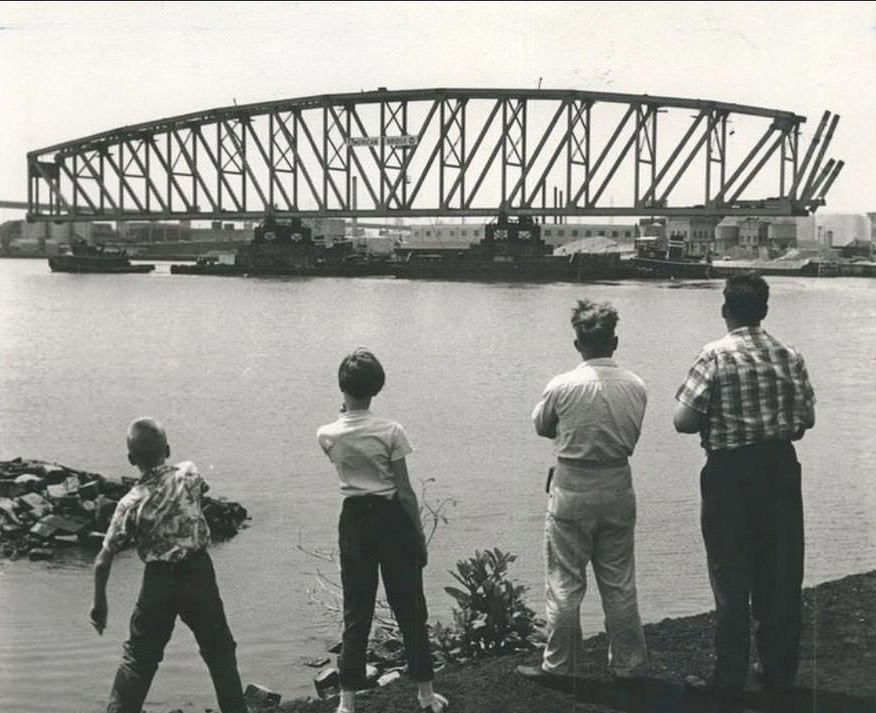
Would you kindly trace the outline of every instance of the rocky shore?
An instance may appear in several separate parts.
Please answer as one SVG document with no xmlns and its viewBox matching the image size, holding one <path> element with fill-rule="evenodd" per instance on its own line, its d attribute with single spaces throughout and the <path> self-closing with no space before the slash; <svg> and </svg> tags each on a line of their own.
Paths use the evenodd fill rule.
<svg viewBox="0 0 876 713">
<path fill-rule="evenodd" d="M 688 673 L 708 674 L 712 667 L 713 612 L 646 625 L 645 630 L 651 661 L 651 677 L 633 690 L 613 684 L 606 666 L 607 640 L 603 633 L 585 641 L 585 680 L 576 681 L 573 687 L 544 688 L 514 674 L 516 664 L 539 662 L 539 651 L 464 664 L 450 663 L 436 674 L 436 689 L 449 697 L 453 713 L 603 713 L 611 710 L 672 713 L 713 710 L 706 698 L 685 693 L 681 682 Z M 873 713 L 876 709 L 876 570 L 819 585 L 804 591 L 802 636 L 798 688 L 790 710 L 808 713 Z M 416 710 L 415 686 L 406 679 L 361 695 L 356 706 L 361 713 L 392 713 Z M 337 698 L 325 700 L 294 700 L 260 709 L 274 713 L 332 713 L 337 707 Z M 755 675 L 750 675 L 746 698 L 746 710 L 765 710 L 765 700 L 760 694 Z"/>
<path fill-rule="evenodd" d="M 35 560 L 52 559 L 58 549 L 75 546 L 99 549 L 117 503 L 137 480 L 131 477 L 116 481 L 98 474 L 44 461 L 18 458 L 10 461 L 0 461 L 0 556 L 10 559 L 25 557 Z M 221 499 L 205 497 L 203 501 L 205 515 L 214 540 L 228 539 L 236 534 L 248 518 L 246 509 L 239 504 Z"/>
</svg>

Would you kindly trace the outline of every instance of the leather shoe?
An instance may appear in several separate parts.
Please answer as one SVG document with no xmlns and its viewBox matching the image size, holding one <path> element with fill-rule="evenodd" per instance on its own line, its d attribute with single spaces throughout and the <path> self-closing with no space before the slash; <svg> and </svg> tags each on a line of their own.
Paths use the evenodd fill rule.
<svg viewBox="0 0 876 713">
<path fill-rule="evenodd" d="M 517 674 L 525 678 L 541 684 L 550 685 L 555 685 L 571 681 L 571 677 L 553 673 L 546 671 L 539 665 L 517 665 L 516 670 Z"/>
</svg>

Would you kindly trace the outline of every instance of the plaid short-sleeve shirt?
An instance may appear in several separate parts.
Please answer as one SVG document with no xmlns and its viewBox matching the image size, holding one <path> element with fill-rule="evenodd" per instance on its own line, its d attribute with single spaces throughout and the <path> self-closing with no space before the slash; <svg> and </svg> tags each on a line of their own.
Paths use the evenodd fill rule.
<svg viewBox="0 0 876 713">
<path fill-rule="evenodd" d="M 709 451 L 728 449 L 774 440 L 793 440 L 803 433 L 808 415 L 814 407 L 815 398 L 802 356 L 794 349 L 784 345 L 759 327 L 741 327 L 730 332 L 722 338 L 703 347 L 676 395 L 678 402 L 706 416 L 701 436 L 703 447 Z"/>
</svg>

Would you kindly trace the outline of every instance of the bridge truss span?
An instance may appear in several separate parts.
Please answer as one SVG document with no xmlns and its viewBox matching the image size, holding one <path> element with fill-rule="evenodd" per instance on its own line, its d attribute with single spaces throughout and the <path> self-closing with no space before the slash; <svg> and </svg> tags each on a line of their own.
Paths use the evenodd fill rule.
<svg viewBox="0 0 876 713">
<path fill-rule="evenodd" d="M 269 210 L 278 216 L 373 218 L 495 215 L 499 210 L 511 215 L 807 215 L 823 203 L 844 162 L 824 158 L 839 118 L 826 111 L 804 152 L 800 132 L 806 118 L 786 111 L 701 100 L 567 90 L 447 89 L 378 91 L 316 96 L 214 109 L 116 129 L 27 153 L 29 217 L 39 220 L 72 221 L 78 220 L 259 219 Z"/>
</svg>

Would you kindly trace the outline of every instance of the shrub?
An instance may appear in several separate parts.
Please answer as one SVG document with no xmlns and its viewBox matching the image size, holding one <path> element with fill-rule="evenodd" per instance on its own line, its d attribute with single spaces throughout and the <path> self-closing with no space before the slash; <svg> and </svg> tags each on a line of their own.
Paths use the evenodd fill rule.
<svg viewBox="0 0 876 713">
<path fill-rule="evenodd" d="M 475 552 L 475 557 L 457 562 L 456 570 L 449 573 L 465 588 L 445 587 L 445 591 L 454 598 L 459 606 L 453 610 L 454 627 L 436 627 L 435 633 L 441 647 L 450 657 L 497 655 L 533 647 L 532 638 L 538 623 L 534 612 L 522 600 L 527 587 L 514 584 L 507 576 L 508 565 L 516 559 L 515 555 L 495 549 Z"/>
</svg>

